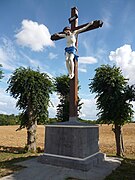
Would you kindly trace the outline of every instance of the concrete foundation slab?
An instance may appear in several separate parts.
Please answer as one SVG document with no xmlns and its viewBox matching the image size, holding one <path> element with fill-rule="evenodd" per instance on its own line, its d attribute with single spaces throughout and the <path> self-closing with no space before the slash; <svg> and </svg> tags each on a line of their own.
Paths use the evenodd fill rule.
<svg viewBox="0 0 135 180">
<path fill-rule="evenodd" d="M 121 164 L 121 160 L 117 158 L 107 157 L 104 161 L 88 171 L 84 171 L 72 169 L 68 169 L 68 168 L 54 166 L 46 164 L 38 163 L 40 162 L 36 159 L 38 158 L 33 158 L 33 159 L 17 163 L 19 165 L 21 165 L 27 167 L 27 168 L 22 169 L 22 170 L 8 176 L 1 178 L 0 179 L 1 180 L 64 180 L 68 178 L 69 177 L 75 178 L 79 180 L 104 180 L 106 176 L 107 176 Z"/>
</svg>

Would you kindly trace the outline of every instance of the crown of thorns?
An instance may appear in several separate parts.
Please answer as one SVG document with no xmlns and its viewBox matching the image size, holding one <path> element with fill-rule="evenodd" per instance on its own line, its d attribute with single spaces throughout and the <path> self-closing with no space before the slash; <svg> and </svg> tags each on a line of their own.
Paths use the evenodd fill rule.
<svg viewBox="0 0 135 180">
<path fill-rule="evenodd" d="M 67 28 L 66 26 L 63 30 L 63 32 L 67 30 L 70 30 L 71 32 L 71 28 L 67 26 Z"/>
</svg>

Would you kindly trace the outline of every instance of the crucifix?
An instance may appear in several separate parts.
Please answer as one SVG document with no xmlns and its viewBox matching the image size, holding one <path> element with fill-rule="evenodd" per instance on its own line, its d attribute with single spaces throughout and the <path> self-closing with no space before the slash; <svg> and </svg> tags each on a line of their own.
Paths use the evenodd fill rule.
<svg viewBox="0 0 135 180">
<path fill-rule="evenodd" d="M 74 8 L 71 8 L 71 16 L 69 19 L 69 23 L 71 24 L 71 28 L 69 27 L 65 27 L 63 30 L 63 32 L 61 32 L 54 34 L 51 36 L 51 40 L 55 41 L 64 38 L 68 39 L 67 40 L 67 46 L 65 49 L 66 59 L 66 63 L 69 74 L 70 82 L 70 90 L 69 107 L 69 121 L 76 121 L 78 118 L 78 114 L 77 110 L 78 104 L 78 63 L 77 56 L 75 50 L 77 51 L 78 45 L 78 34 L 84 32 L 92 30 L 103 26 L 103 22 L 99 20 L 92 21 L 91 23 L 88 23 L 78 26 L 78 11 L 76 7 L 72 7 Z"/>
</svg>

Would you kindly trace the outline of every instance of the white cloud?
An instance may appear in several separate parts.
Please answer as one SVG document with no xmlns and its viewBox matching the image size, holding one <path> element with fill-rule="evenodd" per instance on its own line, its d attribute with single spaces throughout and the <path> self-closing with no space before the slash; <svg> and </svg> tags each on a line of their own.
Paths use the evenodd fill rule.
<svg viewBox="0 0 135 180">
<path fill-rule="evenodd" d="M 92 120 L 96 120 L 97 118 L 96 113 L 97 115 L 98 110 L 97 112 L 96 101 L 93 96 L 93 99 L 92 97 L 89 99 L 81 99 L 81 102 L 85 103 L 82 105 L 82 107 L 80 117 L 83 119 Z"/>
<path fill-rule="evenodd" d="M 97 63 L 97 59 L 93 57 L 89 56 L 87 57 L 79 57 L 79 61 L 78 59 L 79 64 L 79 68 L 78 68 L 80 72 L 86 73 L 87 72 L 87 68 L 89 64 L 92 64 Z"/>
<path fill-rule="evenodd" d="M 111 27 L 111 23 L 112 15 L 111 10 L 105 8 L 103 9 L 102 10 L 102 16 L 103 14 L 102 20 L 104 24 L 103 25 L 104 28 L 110 28 Z"/>
<path fill-rule="evenodd" d="M 7 54 L 4 52 L 3 48 L 0 48 L 0 63 L 3 64 L 4 67 L 6 68 L 7 67 L 6 63 L 8 58 Z"/>
<path fill-rule="evenodd" d="M 52 59 L 56 59 L 58 56 L 58 55 L 51 52 L 50 52 L 48 56 L 50 60 L 51 59 L 52 61 Z"/>
<path fill-rule="evenodd" d="M 0 62 L 5 70 L 13 71 L 17 68 L 21 66 L 25 67 L 30 66 L 33 68 L 33 66 L 36 70 L 38 66 L 43 66 L 38 60 L 34 59 L 31 58 L 21 51 L 17 51 L 17 49 L 14 45 L 12 41 L 8 38 L 2 38 L 2 41 L 0 45 Z"/>
<path fill-rule="evenodd" d="M 42 67 L 44 68 L 43 65 L 39 60 L 35 59 L 34 59 L 30 57 L 26 54 L 24 52 L 20 51 L 20 55 L 23 60 L 27 62 L 23 62 L 23 65 L 21 65 L 27 68 L 29 66 L 37 70 L 38 66 L 39 67 L 43 68 Z"/>
<path fill-rule="evenodd" d="M 2 65 L 4 69 L 9 70 L 14 70 L 16 68 L 16 64 L 18 63 L 17 59 L 19 59 L 17 55 L 13 44 L 11 40 L 7 38 L 0 38 L 2 39 L 2 43 L 0 45 L 0 62 Z"/>
<path fill-rule="evenodd" d="M 13 97 L 9 96 L 9 94 L 5 92 L 5 89 L 1 88 L 0 91 L 0 113 L 5 114 L 18 114 L 19 112 L 16 107 L 16 101 Z"/>
<path fill-rule="evenodd" d="M 103 16 L 103 21 L 104 25 L 103 23 L 104 28 L 110 28 L 111 27 L 110 18 L 111 17 L 106 17 L 108 16 L 104 17 Z"/>
<path fill-rule="evenodd" d="M 57 106 L 59 102 L 59 99 L 56 93 L 53 93 L 50 98 L 51 103 L 52 101 L 52 105 L 50 105 L 50 107 L 48 109 L 49 113 L 49 117 L 54 118 L 52 117 L 56 117 L 57 110 Z"/>
<path fill-rule="evenodd" d="M 97 59 L 93 57 L 89 56 L 87 57 L 79 57 L 79 63 L 82 64 L 92 64 L 97 63 Z"/>
<path fill-rule="evenodd" d="M 2 69 L 7 70 L 11 72 L 15 70 L 17 68 L 21 66 L 25 67 L 26 69 L 29 66 L 35 70 L 39 67 L 40 71 L 47 73 L 51 78 L 52 76 L 51 74 L 46 71 L 49 70 L 49 66 L 44 63 L 43 61 L 33 58 L 32 58 L 29 56 L 24 52 L 20 50 L 18 51 L 14 44 L 10 39 L 6 37 L 7 38 L 1 38 L 0 45 L 0 64 L 2 64 Z M 4 78 L 6 75 L 7 74 L 4 74 Z"/>
<path fill-rule="evenodd" d="M 135 84 L 135 78 L 134 74 L 135 70 L 135 51 L 132 50 L 131 45 L 126 44 L 122 46 L 121 47 L 116 49 L 115 51 L 111 51 L 109 57 L 110 60 L 116 63 L 116 65 L 122 69 L 123 75 L 127 78 L 129 78 L 129 83 L 131 84 Z"/>
<path fill-rule="evenodd" d="M 101 61 L 102 63 L 106 63 L 105 60 L 106 62 L 105 58 L 106 59 L 105 57 L 108 55 L 106 48 L 107 50 L 107 48 L 104 42 L 102 41 L 103 40 L 99 41 L 98 47 L 100 48 L 97 48 L 96 53 L 95 51 L 96 57 L 98 60 L 99 61 Z M 107 60 L 108 62 L 108 59 Z"/>
<path fill-rule="evenodd" d="M 51 36 L 48 29 L 45 25 L 41 24 L 39 24 L 36 22 L 34 22 L 30 20 L 25 19 L 25 20 L 22 21 L 22 26 L 18 33 L 15 35 L 17 43 L 23 46 L 29 47 L 30 48 L 34 51 L 43 51 L 44 47 L 50 46 L 54 46 L 54 44 L 52 40 L 51 42 L 50 36 Z"/>
<path fill-rule="evenodd" d="M 19 65 L 22 66 L 26 68 L 29 66 L 33 69 L 36 70 L 39 68 L 40 72 L 43 72 L 48 74 L 50 78 L 54 78 L 53 77 L 52 73 L 50 73 L 47 71 L 49 68 L 50 67 L 41 61 L 37 59 L 34 59 L 30 57 L 26 54 L 24 52 L 20 51 L 20 58 L 24 60 L 22 61 L 26 61 L 27 62 L 22 62 L 24 63 Z"/>
<path fill-rule="evenodd" d="M 87 71 L 86 67 L 80 67 L 77 69 L 81 72 L 86 73 Z"/>
<path fill-rule="evenodd" d="M 81 43 L 85 49 L 86 54 L 88 55 L 89 53 L 92 54 L 93 54 L 93 47 L 91 43 L 91 39 L 90 41 L 87 36 L 87 38 L 83 38 L 81 35 L 80 39 Z"/>
</svg>

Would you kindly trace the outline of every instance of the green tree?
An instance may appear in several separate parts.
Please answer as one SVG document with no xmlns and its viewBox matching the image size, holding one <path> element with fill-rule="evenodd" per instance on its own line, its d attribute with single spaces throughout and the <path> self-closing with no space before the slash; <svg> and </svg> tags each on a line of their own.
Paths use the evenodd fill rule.
<svg viewBox="0 0 135 180">
<path fill-rule="evenodd" d="M 3 77 L 3 71 L 0 69 L 0 79 L 4 78 Z M 3 119 L 4 118 L 0 119 L 0 125 L 3 125 Z M 0 65 L 0 68 L 2 67 L 1 63 Z"/>
<path fill-rule="evenodd" d="M 135 96 L 135 91 L 134 86 L 130 86 L 127 84 L 128 80 L 124 78 L 121 71 L 118 67 L 114 66 L 112 67 L 108 65 L 103 65 L 95 70 L 96 72 L 94 77 L 89 85 L 90 91 L 93 93 L 97 93 L 96 97 L 97 99 L 97 107 L 99 111 L 98 115 L 100 119 L 98 119 L 100 123 L 114 124 L 114 129 L 116 144 L 116 151 L 118 156 L 120 156 L 122 152 L 121 135 L 121 128 L 126 122 L 130 122 L 132 120 L 133 114 L 132 106 L 131 101 L 133 101 Z"/>
<path fill-rule="evenodd" d="M 22 112 L 20 116 L 21 124 L 19 129 L 25 128 L 26 126 L 27 132 L 27 141 L 28 151 L 36 151 L 36 134 L 37 122 L 39 121 L 46 122 L 48 119 L 48 109 L 47 111 L 49 104 L 49 94 L 52 93 L 52 83 L 50 79 L 47 74 L 43 73 L 38 72 L 40 71 L 35 71 L 29 68 L 20 67 L 14 71 L 12 76 L 11 77 L 8 82 L 9 84 L 7 91 L 11 93 L 9 94 L 16 99 L 17 99 L 17 101 L 16 105 Z"/>
<path fill-rule="evenodd" d="M 17 115 L 12 114 L 10 115 L 0 114 L 0 126 L 5 125 L 14 125 L 19 124 L 19 116 Z"/>
<path fill-rule="evenodd" d="M 67 75 L 61 75 L 60 77 L 56 77 L 55 80 L 54 85 L 55 83 L 55 89 L 59 96 L 60 102 L 57 107 L 57 115 L 56 115 L 58 120 L 63 121 L 68 121 L 69 119 L 69 100 L 70 84 L 70 80 Z M 79 113 L 82 107 L 82 104 L 84 104 L 80 102 L 80 98 L 78 96 L 78 115 L 79 117 Z M 80 88 L 79 86 L 78 89 Z"/>
<path fill-rule="evenodd" d="M 3 72 L 0 68 L 0 79 L 4 78 L 3 77 Z M 1 67 L 2 67 L 1 63 L 0 66 Z"/>
</svg>

